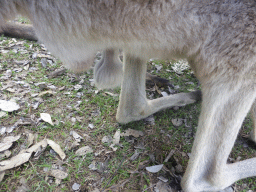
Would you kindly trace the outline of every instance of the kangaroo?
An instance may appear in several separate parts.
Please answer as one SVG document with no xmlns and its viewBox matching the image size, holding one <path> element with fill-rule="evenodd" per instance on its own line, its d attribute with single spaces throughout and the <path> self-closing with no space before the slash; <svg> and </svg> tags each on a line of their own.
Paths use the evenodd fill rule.
<svg viewBox="0 0 256 192">
<path fill-rule="evenodd" d="M 146 60 L 150 58 L 187 58 L 192 69 L 201 83 L 202 91 L 202 107 L 196 135 L 187 169 L 180 184 L 185 192 L 218 191 L 227 187 L 238 180 L 249 177 L 256 176 L 256 158 L 249 159 L 228 165 L 227 160 L 243 121 L 249 110 L 256 111 L 255 103 L 256 91 L 255 77 L 256 71 L 256 41 L 255 37 L 256 31 L 256 6 L 253 0 L 162 0 L 155 1 L 147 0 L 81 0 L 73 1 L 65 0 L 61 1 L 45 0 L 0 0 L 0 26 L 5 26 L 5 20 L 12 19 L 15 15 L 20 14 L 29 18 L 32 22 L 37 36 L 49 49 L 53 54 L 62 59 L 66 66 L 76 71 L 88 70 L 92 63 L 86 62 L 97 50 L 124 49 L 124 63 L 122 69 L 111 62 L 107 65 L 103 65 L 101 75 L 110 74 L 119 78 L 123 72 L 121 87 L 120 101 L 117 112 L 117 121 L 123 123 L 138 120 L 167 107 L 187 104 L 195 102 L 195 94 L 189 93 L 180 93 L 166 97 L 153 100 L 147 100 L 145 90 Z M 255 130 L 251 137 L 255 137 Z"/>
</svg>

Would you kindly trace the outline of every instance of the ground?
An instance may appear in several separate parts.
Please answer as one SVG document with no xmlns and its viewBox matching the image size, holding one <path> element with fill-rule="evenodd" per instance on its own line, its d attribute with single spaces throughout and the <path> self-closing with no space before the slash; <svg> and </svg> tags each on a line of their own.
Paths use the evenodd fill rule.
<svg viewBox="0 0 256 192">
<path fill-rule="evenodd" d="M 94 86 L 92 70 L 82 74 L 76 75 L 66 70 L 61 70 L 57 76 L 55 72 L 63 68 L 61 61 L 53 57 L 44 45 L 33 42 L 4 37 L 0 37 L 0 100 L 11 100 L 19 104 L 20 108 L 11 112 L 0 111 L 0 144 L 6 137 L 20 135 L 19 139 L 13 143 L 9 149 L 0 153 L 0 162 L 16 157 L 22 150 L 28 148 L 45 139 L 50 139 L 60 146 L 66 156 L 63 160 L 55 148 L 48 146 L 32 154 L 29 160 L 6 171 L 0 185 L 0 192 L 13 191 L 98 191 L 123 191 L 127 192 L 138 191 L 161 191 L 160 185 L 165 188 L 169 186 L 175 191 L 181 191 L 179 184 L 181 178 L 186 168 L 197 126 L 198 117 L 200 112 L 200 102 L 183 107 L 174 107 L 157 113 L 147 119 L 123 125 L 117 123 L 115 119 L 120 89 L 110 90 L 99 90 Z M 184 61 L 149 60 L 148 65 L 148 72 L 170 80 L 175 87 L 162 87 L 152 84 L 147 87 L 147 96 L 151 99 L 179 92 L 187 92 L 200 89 L 200 84 Z M 244 122 L 233 150 L 229 158 L 230 163 L 256 156 L 255 144 L 246 139 L 252 127 L 252 122 L 249 115 Z M 232 186 L 238 192 L 256 191 L 256 177 L 239 181 Z M 157 174 L 147 171 L 146 167 L 165 164 Z M 53 123 L 52 125 L 42 118 L 41 113 L 46 113 L 50 115 Z M 64 179 L 53 174 L 53 170 L 57 170 L 68 175 Z M 76 150 L 86 146 L 87 151 L 80 153 Z M 96 60 L 101 58 L 98 53 Z M 111 145 L 114 141 L 115 145 Z"/>
</svg>

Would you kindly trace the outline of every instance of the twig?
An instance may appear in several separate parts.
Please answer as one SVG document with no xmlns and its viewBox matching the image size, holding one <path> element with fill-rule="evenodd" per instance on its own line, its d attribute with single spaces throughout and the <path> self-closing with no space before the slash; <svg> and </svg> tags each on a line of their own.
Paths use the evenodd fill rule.
<svg viewBox="0 0 256 192">
<path fill-rule="evenodd" d="M 171 150 L 167 157 L 165 158 L 164 162 L 168 162 L 171 157 L 172 157 L 175 152 L 175 150 Z"/>
</svg>

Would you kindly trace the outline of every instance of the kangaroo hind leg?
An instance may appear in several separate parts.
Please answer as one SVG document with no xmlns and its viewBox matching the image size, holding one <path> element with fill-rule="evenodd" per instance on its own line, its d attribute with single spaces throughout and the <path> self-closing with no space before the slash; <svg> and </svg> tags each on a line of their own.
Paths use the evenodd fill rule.
<svg viewBox="0 0 256 192">
<path fill-rule="evenodd" d="M 146 61 L 142 59 L 127 53 L 124 56 L 124 68 L 123 79 L 121 89 L 120 100 L 117 112 L 117 121 L 121 123 L 127 123 L 133 121 L 139 120 L 147 117 L 161 110 L 169 107 L 178 106 L 183 106 L 188 104 L 193 103 L 201 98 L 201 92 L 199 91 L 187 93 L 180 93 L 156 99 L 150 100 L 146 99 L 146 89 L 145 85 L 146 79 L 146 70 L 147 68 Z"/>
<path fill-rule="evenodd" d="M 190 192 L 209 191 L 219 191 L 226 188 L 236 181 L 247 177 L 256 176 L 256 158 L 250 159 L 240 162 L 232 164 L 227 164 L 227 160 L 233 146 L 242 123 L 255 99 L 256 95 L 256 90 L 253 82 L 248 83 L 245 79 L 244 82 L 226 81 L 221 82 L 219 78 L 216 82 L 204 83 L 202 85 L 203 102 L 196 135 L 192 150 L 192 152 L 186 172 L 182 180 L 182 184 L 183 190 Z"/>
</svg>

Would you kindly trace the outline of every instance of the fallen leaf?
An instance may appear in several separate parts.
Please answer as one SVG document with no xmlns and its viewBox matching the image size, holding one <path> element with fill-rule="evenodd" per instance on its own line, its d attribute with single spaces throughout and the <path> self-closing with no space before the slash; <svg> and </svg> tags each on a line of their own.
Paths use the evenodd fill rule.
<svg viewBox="0 0 256 192">
<path fill-rule="evenodd" d="M 11 152 L 12 151 L 6 150 L 2 153 L 4 153 L 5 157 L 7 157 L 7 158 L 11 156 Z"/>
<path fill-rule="evenodd" d="M 20 137 L 20 135 L 16 136 L 13 136 L 5 137 L 0 144 L 0 152 L 4 151 L 8 149 L 12 146 L 13 142 L 17 141 Z"/>
<path fill-rule="evenodd" d="M 112 141 L 112 140 L 111 136 L 104 136 L 102 139 L 102 143 L 111 143 Z"/>
<path fill-rule="evenodd" d="M 78 141 L 74 141 L 71 145 L 69 149 L 69 150 L 74 148 L 80 145 Z"/>
<path fill-rule="evenodd" d="M 7 116 L 7 113 L 3 111 L 0 111 L 0 118 Z"/>
<path fill-rule="evenodd" d="M 92 124 L 88 124 L 88 127 L 91 129 L 95 128 L 94 127 L 94 125 Z"/>
<path fill-rule="evenodd" d="M 177 127 L 182 125 L 183 123 L 183 119 L 177 118 L 176 119 L 172 119 L 171 121 L 173 125 Z"/>
<path fill-rule="evenodd" d="M 47 139 L 47 142 L 54 151 L 60 156 L 62 160 L 65 159 L 66 155 L 65 154 L 62 150 L 58 144 L 51 140 Z"/>
<path fill-rule="evenodd" d="M 52 125 L 54 125 L 51 119 L 51 118 L 50 114 L 46 113 L 40 113 L 40 116 L 43 121 L 47 122 Z"/>
<path fill-rule="evenodd" d="M 114 97 L 118 96 L 120 95 L 109 92 L 104 92 L 107 94 Z"/>
<path fill-rule="evenodd" d="M 92 153 L 93 151 L 94 150 L 90 147 L 88 146 L 84 146 L 86 147 L 83 147 L 79 149 L 75 152 L 76 155 L 83 156 L 87 154 L 88 153 Z"/>
<path fill-rule="evenodd" d="M 157 177 L 158 179 L 165 183 L 168 182 L 168 179 L 162 176 L 158 176 L 160 177 Z"/>
<path fill-rule="evenodd" d="M 130 158 L 131 161 L 133 161 L 137 159 L 141 153 L 142 152 L 140 152 L 137 150 L 135 150 L 135 152 Z"/>
<path fill-rule="evenodd" d="M 12 101 L 0 100 L 0 109 L 4 111 L 11 112 L 18 110 L 20 107 L 18 104 Z"/>
<path fill-rule="evenodd" d="M 175 73 L 179 74 L 183 74 L 183 71 L 189 68 L 189 66 L 187 60 L 180 60 L 172 64 L 171 68 L 172 68 Z"/>
<path fill-rule="evenodd" d="M 34 157 L 36 159 L 38 159 L 40 156 L 45 150 L 47 145 L 48 145 L 46 140 L 45 139 L 45 144 L 43 147 L 42 145 L 37 148 L 35 152 Z"/>
<path fill-rule="evenodd" d="M 163 165 L 164 164 L 159 164 L 161 165 L 156 165 L 148 167 L 146 167 L 146 170 L 152 173 L 156 173 L 160 171 L 162 169 Z"/>
<path fill-rule="evenodd" d="M 0 134 L 3 135 L 5 133 L 7 128 L 5 127 L 1 127 L 0 130 Z"/>
<path fill-rule="evenodd" d="M 135 130 L 129 128 L 129 129 L 124 132 L 126 133 L 122 133 L 121 136 L 133 136 L 137 138 L 140 136 L 143 136 L 145 134 L 141 131 Z"/>
<path fill-rule="evenodd" d="M 96 161 L 92 161 L 92 163 L 87 167 L 91 170 L 98 170 L 97 166 L 97 162 Z"/>
<path fill-rule="evenodd" d="M 60 185 L 61 181 L 61 179 L 59 179 L 55 178 L 55 184 Z"/>
<path fill-rule="evenodd" d="M 24 66 L 24 70 L 28 70 L 30 66 L 29 64 L 28 64 Z"/>
<path fill-rule="evenodd" d="M 11 142 L 9 143 L 0 143 L 0 152 L 4 151 L 8 149 L 12 146 L 13 143 Z"/>
<path fill-rule="evenodd" d="M 7 160 L 0 162 L 0 172 L 10 169 L 14 167 L 16 167 L 28 161 L 32 154 L 32 152 L 28 152 L 26 153 L 27 152 L 23 153 L 17 155 L 13 157 L 9 160 Z"/>
<path fill-rule="evenodd" d="M 5 173 L 4 171 L 3 171 L 1 172 L 0 173 L 0 181 L 1 183 L 4 177 Z"/>
<path fill-rule="evenodd" d="M 113 144 L 118 144 L 120 141 L 120 129 L 118 129 L 114 135 L 113 138 Z"/>
<path fill-rule="evenodd" d="M 18 136 L 9 136 L 4 138 L 2 142 L 4 143 L 7 142 L 13 142 L 17 141 L 20 137 L 20 135 L 16 135 Z"/>
<path fill-rule="evenodd" d="M 17 91 L 15 89 L 11 88 L 7 88 L 6 90 L 11 93 L 15 93 Z"/>
<path fill-rule="evenodd" d="M 44 91 L 40 93 L 39 94 L 38 96 L 40 97 L 47 94 L 52 95 L 53 95 L 54 92 L 51 90 L 46 90 L 48 91 Z"/>
<path fill-rule="evenodd" d="M 65 179 L 68 175 L 69 174 L 65 172 L 58 169 L 54 169 L 50 171 L 50 175 L 56 178 L 57 179 Z"/>
<path fill-rule="evenodd" d="M 20 152 L 21 153 L 27 152 L 28 153 L 36 152 L 38 149 L 42 147 L 42 148 L 46 148 L 47 144 L 47 140 L 45 139 L 35 144 L 29 148 L 25 150 Z"/>
<path fill-rule="evenodd" d="M 74 131 L 70 131 L 70 135 L 72 135 L 74 139 L 78 142 L 82 142 L 80 141 L 84 138 L 83 137 L 79 135 L 79 134 Z"/>
<path fill-rule="evenodd" d="M 72 189 L 75 191 L 79 190 L 81 185 L 77 183 L 75 183 L 72 185 Z"/>
<path fill-rule="evenodd" d="M 83 88 L 82 85 L 81 85 L 78 84 L 74 86 L 75 91 L 78 91 Z"/>
<path fill-rule="evenodd" d="M 27 134 L 28 139 L 27 137 L 27 144 L 29 148 L 33 143 L 35 138 L 34 134 L 30 133 Z"/>
<path fill-rule="evenodd" d="M 105 149 L 103 149 L 99 151 L 94 154 L 96 157 L 100 155 L 101 153 L 105 151 Z"/>
<path fill-rule="evenodd" d="M 117 151 L 118 148 L 113 146 L 115 146 L 115 144 L 112 144 L 108 147 L 112 148 L 113 151 Z"/>
</svg>

